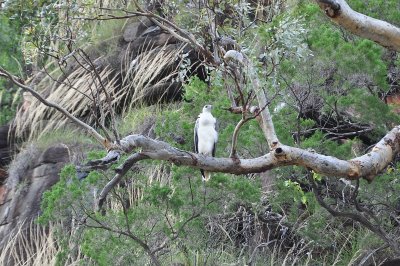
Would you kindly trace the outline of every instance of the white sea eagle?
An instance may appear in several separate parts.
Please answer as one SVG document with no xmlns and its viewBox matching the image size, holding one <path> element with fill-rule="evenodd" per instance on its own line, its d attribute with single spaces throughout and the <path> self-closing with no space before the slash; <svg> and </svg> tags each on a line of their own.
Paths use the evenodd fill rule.
<svg viewBox="0 0 400 266">
<path fill-rule="evenodd" d="M 194 135 L 195 153 L 202 154 L 208 156 L 215 156 L 216 146 L 218 139 L 218 134 L 215 128 L 216 126 L 216 120 L 211 113 L 212 105 L 205 105 L 203 108 L 202 113 L 199 114 L 194 130 Z M 210 178 L 211 174 L 201 169 L 202 179 L 207 182 Z"/>
</svg>

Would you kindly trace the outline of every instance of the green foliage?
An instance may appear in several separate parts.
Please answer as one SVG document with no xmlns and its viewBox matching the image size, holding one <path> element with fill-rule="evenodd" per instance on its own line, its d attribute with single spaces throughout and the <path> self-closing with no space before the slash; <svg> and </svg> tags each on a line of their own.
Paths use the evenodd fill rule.
<svg viewBox="0 0 400 266">
<path fill-rule="evenodd" d="M 72 165 L 66 165 L 62 170 L 60 174 L 60 180 L 57 184 L 53 186 L 51 190 L 44 192 L 43 197 L 41 204 L 42 213 L 38 220 L 39 223 L 45 224 L 52 220 L 55 220 L 56 218 L 60 218 L 68 214 L 64 208 L 68 206 L 72 205 L 73 200 L 77 198 L 82 192 L 78 185 L 78 181 L 76 177 L 76 168 Z"/>
<path fill-rule="evenodd" d="M 0 40 L 0 44 L 2 48 L 0 52 L 0 65 L 7 68 L 11 72 L 16 74 L 19 69 L 19 63 L 17 62 L 21 60 L 21 53 L 19 43 L 21 36 L 15 33 L 19 30 L 18 25 L 13 24 L 11 19 L 6 16 L 2 14 L 0 17 L 0 34 L 2 37 Z"/>
<path fill-rule="evenodd" d="M 293 198 L 295 202 L 299 201 L 303 204 L 306 204 L 307 202 L 307 197 L 306 197 L 304 192 L 298 182 L 294 182 L 290 180 L 286 180 L 284 183 L 285 186 L 289 188 L 293 191 Z"/>
<path fill-rule="evenodd" d="M 61 221 L 70 217 L 71 213 L 77 214 L 77 211 L 85 207 L 90 206 L 91 202 L 89 195 L 90 195 L 90 190 L 93 185 L 101 183 L 102 175 L 96 171 L 90 172 L 88 176 L 83 180 L 77 180 L 75 165 L 66 165 L 60 173 L 60 180 L 48 191 L 44 192 L 41 204 L 42 213 L 38 220 L 39 223 L 45 224 L 51 221 Z"/>
<path fill-rule="evenodd" d="M 343 32 L 326 23 L 318 23 L 322 20 L 320 12 L 313 12 L 314 9 L 308 5 L 302 8 L 308 15 L 309 28 L 312 29 L 307 39 L 310 47 L 314 56 L 313 61 L 322 60 L 324 64 L 337 71 L 336 75 L 342 79 L 345 79 L 354 74 L 361 73 L 370 75 L 373 80 L 381 90 L 387 90 L 388 86 L 386 78 L 387 69 L 387 65 L 382 56 L 384 51 L 382 47 L 368 40 L 358 38 Z M 396 1 L 387 1 L 393 3 Z M 363 12 L 364 10 L 359 11 Z"/>
<path fill-rule="evenodd" d="M 56 130 L 40 135 L 37 140 L 36 143 L 39 147 L 44 149 L 52 145 L 57 143 L 61 143 L 73 145 L 86 145 L 89 147 L 97 146 L 98 144 L 97 142 L 88 136 L 80 133 L 78 129 L 71 128 L 65 127 L 66 128 Z M 92 151 L 89 151 L 89 155 L 93 153 Z M 102 157 L 97 157 L 100 158 Z"/>
<path fill-rule="evenodd" d="M 19 101 L 18 93 L 16 89 L 12 88 L 10 89 L 6 89 L 5 87 L 6 85 L 4 81 L 0 80 L 0 105 L 1 109 L 0 114 L 0 126 L 5 124 L 11 120 L 14 117 L 17 105 Z"/>
<path fill-rule="evenodd" d="M 349 92 L 349 94 L 339 98 L 338 103 L 345 108 L 351 107 L 354 111 L 357 116 L 357 120 L 363 123 L 370 123 L 376 126 L 375 134 L 379 136 L 383 135 L 393 124 L 398 124 L 400 121 L 400 119 L 398 115 L 392 111 L 390 107 L 378 98 L 368 93 L 364 90 L 355 88 Z M 366 109 L 369 112 L 365 112 Z"/>
<path fill-rule="evenodd" d="M 301 144 L 302 147 L 312 149 L 320 153 L 329 155 L 337 157 L 341 159 L 347 159 L 352 157 L 351 150 L 353 142 L 350 140 L 342 144 L 338 144 L 337 142 L 326 139 L 324 135 L 321 131 L 316 131 L 313 135 L 303 141 Z"/>
<path fill-rule="evenodd" d="M 19 44 L 21 37 L 17 32 L 21 32 L 18 24 L 13 21 L 4 14 L 0 14 L 0 48 L 1 46 L 0 55 L 0 66 L 8 70 L 14 74 L 19 74 L 21 70 L 18 62 L 21 61 L 21 52 Z M 3 79 L 0 79 L 0 125 L 6 124 L 14 116 L 16 107 L 19 102 L 18 91 Z"/>
<path fill-rule="evenodd" d="M 89 161 L 94 160 L 100 159 L 105 157 L 107 153 L 105 150 L 98 150 L 94 151 L 89 151 L 87 154 L 87 158 Z"/>
</svg>

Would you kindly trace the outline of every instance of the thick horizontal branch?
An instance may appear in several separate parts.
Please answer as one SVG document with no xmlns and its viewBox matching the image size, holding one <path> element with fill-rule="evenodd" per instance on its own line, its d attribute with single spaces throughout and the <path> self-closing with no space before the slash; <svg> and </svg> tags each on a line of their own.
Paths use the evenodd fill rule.
<svg viewBox="0 0 400 266">
<path fill-rule="evenodd" d="M 177 165 L 183 165 L 195 168 L 203 169 L 207 171 L 237 174 L 257 173 L 283 166 L 295 165 L 309 168 L 318 173 L 329 176 L 343 177 L 349 179 L 355 179 L 364 178 L 370 181 L 389 164 L 400 150 L 400 126 L 393 128 L 368 154 L 349 160 L 343 160 L 330 156 L 319 154 L 314 152 L 280 144 L 272 149 L 269 153 L 263 156 L 251 159 L 223 158 L 208 157 L 203 155 L 177 149 L 165 142 L 156 140 L 140 135 L 129 135 L 121 140 L 121 148 L 126 152 L 132 152 L 137 149 L 141 151 L 134 156 L 134 161 L 148 159 L 168 161 Z"/>
<path fill-rule="evenodd" d="M 397 27 L 387 22 L 370 17 L 352 10 L 345 0 L 316 0 L 316 1 L 324 12 L 328 16 L 335 22 L 356 35 L 369 39 L 383 46 L 400 52 L 400 28 Z"/>
<path fill-rule="evenodd" d="M 355 180 L 360 178 L 364 178 L 370 182 L 373 181 L 374 177 L 387 167 L 387 166 L 400 151 L 400 126 L 393 129 L 380 141 L 375 146 L 372 151 L 362 156 L 349 160 L 343 160 L 333 157 L 302 149 L 279 144 L 272 149 L 269 153 L 257 158 L 248 159 L 230 158 L 216 158 L 181 150 L 173 147 L 165 142 L 152 139 L 142 135 L 130 135 L 124 138 L 120 142 L 120 148 L 128 153 L 139 151 L 133 154 L 117 169 L 117 173 L 111 181 L 102 189 L 97 200 L 98 208 L 102 207 L 109 192 L 115 187 L 134 164 L 145 159 L 168 161 L 179 166 L 187 166 L 212 172 L 218 172 L 236 174 L 261 173 L 279 167 L 293 165 L 302 166 L 324 175 L 329 176 L 342 177 Z M 105 165 L 119 157 L 119 151 L 110 151 L 110 154 L 104 158 L 104 162 L 100 160 L 90 163 L 85 166 L 86 171 L 93 169 L 102 169 Z"/>
</svg>

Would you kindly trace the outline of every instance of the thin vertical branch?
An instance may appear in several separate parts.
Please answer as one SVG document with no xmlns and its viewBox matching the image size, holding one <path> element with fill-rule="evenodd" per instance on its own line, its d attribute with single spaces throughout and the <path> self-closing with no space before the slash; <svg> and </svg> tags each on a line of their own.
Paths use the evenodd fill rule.
<svg viewBox="0 0 400 266">
<path fill-rule="evenodd" d="M 105 94 L 107 103 L 109 108 L 109 112 L 111 117 L 111 126 L 114 136 L 116 142 L 118 143 L 120 139 L 119 133 L 116 129 L 116 124 L 115 111 L 113 106 L 111 97 L 104 85 L 98 72 L 96 67 L 91 60 L 87 54 L 81 49 L 78 50 L 82 54 L 84 59 L 91 67 L 95 76 L 97 79 L 104 94 Z"/>
</svg>

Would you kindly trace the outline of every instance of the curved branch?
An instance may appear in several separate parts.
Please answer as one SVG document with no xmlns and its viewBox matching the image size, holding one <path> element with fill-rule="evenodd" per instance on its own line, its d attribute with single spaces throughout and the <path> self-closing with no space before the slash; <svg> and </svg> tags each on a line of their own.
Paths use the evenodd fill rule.
<svg viewBox="0 0 400 266">
<path fill-rule="evenodd" d="M 279 144 L 268 153 L 260 157 L 249 159 L 227 158 L 216 158 L 181 150 L 173 147 L 169 144 L 165 142 L 152 139 L 142 135 L 130 135 L 122 139 L 120 143 L 121 147 L 124 151 L 129 153 L 136 149 L 141 149 L 140 153 L 135 153 L 127 160 L 122 168 L 117 175 L 125 174 L 135 162 L 145 159 L 168 161 L 177 165 L 182 165 L 213 172 L 218 172 L 236 174 L 240 174 L 257 173 L 283 166 L 295 165 L 309 168 L 318 173 L 328 176 L 342 177 L 353 180 L 364 178 L 370 182 L 391 162 L 396 154 L 400 152 L 400 125 L 393 129 L 380 141 L 375 146 L 372 151 L 362 156 L 349 160 L 343 160 L 333 157 L 302 149 Z M 114 184 L 119 183 L 117 179 L 109 182 Z"/>
<path fill-rule="evenodd" d="M 387 22 L 373 18 L 357 12 L 350 8 L 350 7 L 345 0 L 315 0 L 328 17 L 329 17 L 336 23 L 358 36 L 369 39 L 383 46 L 400 52 L 400 28 L 397 27 Z"/>
<path fill-rule="evenodd" d="M 75 117 L 67 110 L 59 105 L 53 102 L 47 100 L 40 94 L 28 86 L 24 84 L 22 80 L 14 76 L 7 71 L 0 67 L 0 77 L 5 77 L 9 80 L 14 84 L 22 89 L 22 90 L 30 93 L 37 99 L 46 106 L 53 108 L 60 112 L 73 122 L 83 129 L 88 131 L 88 133 L 104 146 L 107 150 L 114 148 L 114 144 L 107 139 L 102 136 L 92 127 Z"/>
<path fill-rule="evenodd" d="M 242 117 L 242 118 L 238 123 L 235 128 L 232 137 L 232 146 L 231 151 L 229 157 L 232 158 L 236 158 L 237 156 L 236 145 L 237 147 L 237 141 L 239 133 L 240 128 L 248 121 L 251 119 L 247 118 Z"/>
<path fill-rule="evenodd" d="M 145 155 L 140 153 L 135 153 L 131 155 L 130 155 L 123 164 L 122 166 L 116 169 L 117 173 L 112 180 L 107 183 L 98 196 L 96 209 L 99 210 L 101 209 L 109 192 L 110 192 L 112 188 L 116 186 L 133 165 L 137 162 L 144 159 L 148 159 L 149 158 Z M 110 151 L 110 153 L 114 153 L 115 155 L 115 151 Z"/>
</svg>

